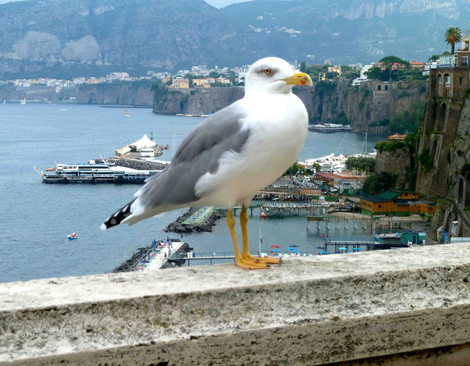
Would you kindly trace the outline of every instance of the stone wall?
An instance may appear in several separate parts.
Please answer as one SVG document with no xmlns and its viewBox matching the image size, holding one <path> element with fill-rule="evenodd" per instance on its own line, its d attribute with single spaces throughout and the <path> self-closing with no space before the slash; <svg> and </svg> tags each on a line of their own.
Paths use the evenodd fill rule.
<svg viewBox="0 0 470 366">
<path fill-rule="evenodd" d="M 425 170 L 422 165 L 418 163 L 418 173 L 416 186 L 417 190 L 431 198 L 435 198 L 439 195 L 446 195 L 448 191 L 448 177 L 453 174 L 449 170 L 454 153 L 453 145 L 458 134 L 457 130 L 461 122 L 468 125 L 468 121 L 461 120 L 461 113 L 466 98 L 465 93 L 468 85 L 469 69 L 450 68 L 432 69 L 430 73 L 429 87 L 424 119 L 421 125 L 421 134 L 418 143 L 417 156 L 427 149 L 434 160 L 434 165 L 431 169 Z M 444 84 L 444 75 L 451 75 L 450 84 Z"/>
<path fill-rule="evenodd" d="M 5 365 L 93 365 L 116 364 L 123 365 L 300 365 L 317 365 L 338 362 L 366 365 L 420 365 L 423 356 L 432 365 L 462 365 L 461 357 L 470 353 L 470 301 L 469 281 L 470 261 L 470 243 L 324 256 L 292 258 L 267 270 L 247 271 L 239 269 L 232 264 L 188 267 L 165 271 L 126 273 L 50 279 L 0 284 L 0 364 Z"/>
<path fill-rule="evenodd" d="M 137 159 L 120 158 L 118 159 L 108 159 L 107 161 L 114 163 L 119 166 L 140 170 L 161 170 L 166 169 L 167 165 L 155 162 L 139 160 Z"/>
<path fill-rule="evenodd" d="M 394 151 L 390 151 L 382 152 L 378 151 L 376 159 L 375 171 L 376 173 L 385 172 L 392 174 L 398 174 L 398 179 L 396 185 L 401 186 L 404 181 L 404 176 L 405 168 L 410 166 L 411 163 L 410 158 L 410 153 L 408 147 L 402 148 Z"/>
</svg>

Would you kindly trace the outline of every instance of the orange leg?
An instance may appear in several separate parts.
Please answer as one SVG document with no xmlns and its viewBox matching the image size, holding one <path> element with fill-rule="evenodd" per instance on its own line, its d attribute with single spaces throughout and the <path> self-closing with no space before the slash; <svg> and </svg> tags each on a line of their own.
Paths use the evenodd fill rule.
<svg viewBox="0 0 470 366">
<path fill-rule="evenodd" d="M 269 265 L 255 262 L 253 259 L 244 259 L 240 253 L 236 236 L 235 230 L 235 226 L 236 222 L 233 216 L 232 210 L 229 210 L 227 216 L 227 223 L 230 230 L 234 248 L 236 265 L 239 267 L 246 269 L 262 269 L 269 268 Z"/>
<path fill-rule="evenodd" d="M 255 261 L 257 263 L 274 264 L 278 264 L 283 261 L 280 259 L 272 258 L 268 258 L 252 257 L 249 251 L 247 227 L 248 220 L 247 209 L 245 206 L 243 206 L 240 215 L 240 222 L 242 233 L 243 247 L 241 255 L 243 259 L 247 259 Z"/>
</svg>

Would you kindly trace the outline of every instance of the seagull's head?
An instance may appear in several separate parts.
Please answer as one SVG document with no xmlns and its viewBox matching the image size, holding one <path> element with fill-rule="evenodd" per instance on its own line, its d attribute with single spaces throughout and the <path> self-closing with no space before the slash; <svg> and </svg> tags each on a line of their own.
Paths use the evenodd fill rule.
<svg viewBox="0 0 470 366">
<path fill-rule="evenodd" d="M 312 86 L 313 84 L 309 75 L 301 72 L 294 72 L 289 64 L 285 61 L 279 58 L 273 57 L 269 57 L 260 60 L 254 63 L 250 68 L 247 74 L 245 82 L 245 93 L 259 93 L 280 94 L 291 93 L 293 86 L 297 85 L 308 86 L 306 85 Z"/>
</svg>

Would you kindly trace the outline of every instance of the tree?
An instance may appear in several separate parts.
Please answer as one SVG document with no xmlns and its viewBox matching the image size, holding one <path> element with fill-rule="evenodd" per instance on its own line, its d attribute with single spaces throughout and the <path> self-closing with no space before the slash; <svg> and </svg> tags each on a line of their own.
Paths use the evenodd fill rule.
<svg viewBox="0 0 470 366">
<path fill-rule="evenodd" d="M 367 178 L 365 182 L 363 187 L 363 191 L 368 194 L 373 195 L 385 192 L 390 188 L 394 188 L 397 180 L 397 174 L 390 174 L 386 172 L 380 172 L 382 173 L 372 175 Z"/>
<path fill-rule="evenodd" d="M 428 60 L 428 62 L 438 61 L 436 60 L 438 60 L 440 56 L 438 55 L 432 55 Z"/>
<path fill-rule="evenodd" d="M 214 71 L 212 71 L 211 73 L 210 71 L 209 77 L 212 78 L 219 78 L 221 75 L 218 73 Z"/>
<path fill-rule="evenodd" d="M 340 74 L 336 72 L 328 72 L 325 74 L 325 78 L 331 80 L 335 78 Z"/>
<path fill-rule="evenodd" d="M 297 172 L 304 175 L 306 173 L 306 169 L 302 166 L 296 162 L 294 162 L 291 166 L 286 172 L 285 174 L 288 175 L 292 175 L 292 176 L 297 174 Z"/>
<path fill-rule="evenodd" d="M 455 43 L 462 41 L 461 40 L 461 30 L 457 27 L 449 27 L 446 31 L 445 35 L 445 39 L 446 43 L 451 45 L 451 54 L 454 54 L 455 48 Z"/>
<path fill-rule="evenodd" d="M 306 73 L 307 71 L 307 66 L 305 61 L 302 61 L 300 66 L 300 70 L 301 72 Z"/>
<path fill-rule="evenodd" d="M 387 56 L 383 58 L 378 62 L 380 62 L 388 64 L 397 63 L 405 65 L 409 65 L 409 62 L 402 59 L 396 56 L 392 55 L 391 56 Z"/>
</svg>

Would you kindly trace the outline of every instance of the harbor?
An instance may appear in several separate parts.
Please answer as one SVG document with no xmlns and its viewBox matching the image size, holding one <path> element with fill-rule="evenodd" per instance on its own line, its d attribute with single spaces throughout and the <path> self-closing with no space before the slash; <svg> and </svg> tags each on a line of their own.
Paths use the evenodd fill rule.
<svg viewBox="0 0 470 366">
<path fill-rule="evenodd" d="M 0 183 L 7 187 L 9 194 L 5 196 L 6 218 L 1 224 L 3 251 L 3 271 L 0 275 L 2 281 L 24 281 L 33 278 L 42 278 L 60 276 L 78 276 L 108 272 L 133 256 L 137 249 L 149 245 L 153 238 L 160 239 L 168 235 L 163 230 L 187 211 L 182 209 L 158 218 L 142 221 L 136 225 L 103 232 L 99 230 L 100 223 L 116 210 L 126 204 L 136 191 L 140 188 L 140 184 L 39 184 L 44 180 L 31 168 L 35 165 L 43 170 L 56 167 L 55 162 L 71 165 L 77 163 L 99 162 L 102 156 L 109 162 L 129 165 L 128 167 L 148 170 L 146 161 L 132 158 L 121 159 L 114 156 L 119 147 L 139 140 L 146 133 L 151 138 L 150 131 L 154 131 L 154 142 L 161 146 L 170 145 L 170 149 L 164 150 L 163 155 L 155 158 L 163 162 L 170 162 L 172 146 L 176 149 L 191 131 L 200 123 L 202 119 L 160 115 L 154 115 L 149 109 L 137 108 L 131 110 L 132 117 L 122 118 L 123 108 L 102 108 L 92 105 L 67 105 L 67 112 L 58 111 L 61 106 L 45 104 L 25 105 L 7 103 L 2 110 L 2 117 L 9 121 L 4 161 L 4 173 L 0 178 Z M 305 230 L 307 215 L 261 218 L 258 207 L 250 218 L 249 236 L 253 243 L 252 254 L 257 252 L 258 229 L 262 230 L 266 245 L 285 243 L 294 240 L 303 252 L 316 252 L 314 248 L 321 245 L 321 237 L 316 230 L 309 232 Z M 231 241 L 227 240 L 228 230 L 224 218 L 217 220 L 211 232 L 184 232 L 184 240 L 199 253 L 229 253 L 234 250 Z M 320 140 L 317 134 L 309 133 L 299 160 L 333 154 L 346 133 L 327 134 Z M 48 261 L 64 251 L 68 253 L 53 266 L 47 266 Z M 72 232 L 78 233 L 78 239 L 70 241 L 65 237 Z M 77 126 L 86 131 L 93 132 L 93 138 L 88 134 L 77 134 Z M 369 152 L 377 141 L 369 137 Z M 359 146 L 365 137 L 356 135 L 356 142 Z M 341 226 L 336 235 L 348 235 Z M 26 259 L 16 255 L 25 252 L 31 253 Z M 191 261 L 191 266 L 208 261 L 202 261 Z M 48 216 L 33 214 L 36 212 L 48 212 Z M 13 228 L 10 219 L 13 215 L 16 219 Z M 176 238 L 181 235 L 168 233 L 170 237 Z M 348 155 L 352 149 L 352 145 L 348 143 Z"/>
<path fill-rule="evenodd" d="M 84 164 L 64 164 L 56 162 L 56 166 L 52 168 L 46 168 L 45 172 L 34 166 L 34 168 L 41 177 L 44 183 L 51 184 L 88 183 L 143 184 L 149 178 L 154 175 L 158 174 L 170 164 L 163 161 L 156 160 L 155 157 L 163 155 L 163 150 L 167 150 L 170 146 L 166 145 L 161 146 L 155 143 L 152 132 L 151 139 L 145 134 L 140 140 L 124 146 L 115 151 L 115 157 L 106 159 L 100 157 L 100 159 L 93 159 Z"/>
</svg>

